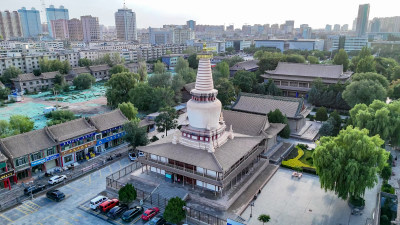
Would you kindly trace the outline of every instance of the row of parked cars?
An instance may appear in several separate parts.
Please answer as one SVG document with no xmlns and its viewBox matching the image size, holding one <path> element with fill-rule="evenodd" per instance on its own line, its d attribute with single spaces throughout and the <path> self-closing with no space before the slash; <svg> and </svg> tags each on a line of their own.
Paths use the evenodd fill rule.
<svg viewBox="0 0 400 225">
<path fill-rule="evenodd" d="M 29 186 L 24 189 L 24 194 L 30 196 L 28 195 L 35 194 L 46 189 L 46 185 L 43 185 L 39 184 L 37 185 L 33 185 Z M 50 185 L 54 185 L 60 183 L 68 178 L 64 175 L 55 175 L 48 180 L 48 184 Z"/>
<path fill-rule="evenodd" d="M 121 218 L 123 221 L 130 222 L 136 218 L 141 214 L 141 219 L 145 221 L 150 221 L 146 224 L 153 225 L 159 225 L 166 224 L 165 219 L 160 216 L 156 216 L 160 211 L 158 207 L 149 208 L 145 211 L 142 206 L 129 207 L 123 204 L 119 204 L 119 199 L 109 199 L 104 196 L 98 196 L 90 201 L 90 208 L 93 210 L 99 210 L 103 213 L 107 213 L 107 217 L 114 219 Z"/>
<path fill-rule="evenodd" d="M 128 156 L 131 161 L 135 161 L 138 157 L 143 157 L 144 155 L 144 153 L 142 151 L 134 152 L 135 151 L 131 152 L 128 154 Z"/>
</svg>

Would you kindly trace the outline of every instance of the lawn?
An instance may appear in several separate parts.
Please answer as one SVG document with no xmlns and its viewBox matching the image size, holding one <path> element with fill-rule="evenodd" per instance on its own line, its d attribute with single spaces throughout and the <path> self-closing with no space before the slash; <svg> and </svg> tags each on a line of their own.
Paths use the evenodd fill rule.
<svg viewBox="0 0 400 225">
<path fill-rule="evenodd" d="M 282 162 L 282 165 L 293 169 L 298 168 L 307 168 L 314 169 L 312 156 L 313 150 L 308 150 L 304 149 L 304 150 L 298 146 L 296 146 L 294 150 L 290 153 L 286 160 Z"/>
</svg>

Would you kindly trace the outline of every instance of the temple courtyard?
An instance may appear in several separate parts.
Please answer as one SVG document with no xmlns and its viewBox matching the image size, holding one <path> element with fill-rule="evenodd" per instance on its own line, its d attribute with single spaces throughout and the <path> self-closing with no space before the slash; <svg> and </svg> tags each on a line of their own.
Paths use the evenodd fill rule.
<svg viewBox="0 0 400 225">
<path fill-rule="evenodd" d="M 302 225 L 306 224 L 313 225 L 365 225 L 374 215 L 373 213 L 377 204 L 378 184 L 372 189 L 366 191 L 365 196 L 366 205 L 362 215 L 351 215 L 351 210 L 346 201 L 340 199 L 332 192 L 326 192 L 320 188 L 319 177 L 305 173 L 301 179 L 291 177 L 292 171 L 285 168 L 280 168 L 262 190 L 254 202 L 254 207 L 252 207 L 252 216 L 250 219 L 251 207 L 248 207 L 241 216 L 245 221 L 246 224 L 253 225 L 257 225 L 261 224 L 257 219 L 260 214 L 268 214 L 272 217 L 268 224 L 281 224 Z"/>
</svg>

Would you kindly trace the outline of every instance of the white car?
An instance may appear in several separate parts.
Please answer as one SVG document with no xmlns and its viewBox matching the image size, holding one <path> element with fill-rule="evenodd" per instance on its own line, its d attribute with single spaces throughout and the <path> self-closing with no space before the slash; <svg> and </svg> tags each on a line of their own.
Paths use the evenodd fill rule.
<svg viewBox="0 0 400 225">
<path fill-rule="evenodd" d="M 145 156 L 143 152 L 141 151 L 139 151 L 138 156 L 140 157 L 144 157 Z"/>
<path fill-rule="evenodd" d="M 51 177 L 48 182 L 48 183 L 52 185 L 57 184 L 67 179 L 66 175 L 62 175 L 60 176 L 56 175 L 56 176 Z"/>
<path fill-rule="evenodd" d="M 131 161 L 135 161 L 137 158 L 135 153 L 133 152 L 132 152 L 128 154 L 128 156 Z"/>
</svg>

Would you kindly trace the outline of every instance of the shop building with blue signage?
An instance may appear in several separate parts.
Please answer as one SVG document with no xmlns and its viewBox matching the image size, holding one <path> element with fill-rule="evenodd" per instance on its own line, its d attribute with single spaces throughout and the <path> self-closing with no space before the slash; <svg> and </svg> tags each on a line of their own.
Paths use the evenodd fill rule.
<svg viewBox="0 0 400 225">
<path fill-rule="evenodd" d="M 88 121 L 84 118 L 74 120 L 70 121 L 56 125 L 48 127 L 47 129 L 50 136 L 57 144 L 57 149 L 60 154 L 60 158 L 61 166 L 64 167 L 90 158 L 95 157 L 95 145 L 96 143 L 95 138 L 96 132 L 96 128 L 88 123 Z"/>
<path fill-rule="evenodd" d="M 96 142 L 95 147 L 96 145 L 95 151 L 98 153 L 104 152 L 111 148 L 118 146 L 124 143 L 123 137 L 125 133 L 123 129 L 123 125 L 129 121 L 123 114 L 119 109 L 106 113 L 94 116 L 89 119 L 89 123 L 93 125 L 96 129 L 96 136 L 95 140 Z"/>
<path fill-rule="evenodd" d="M 45 129 L 36 130 L 29 132 L 5 138 L 0 140 L 0 146 L 1 152 L 5 154 L 8 157 L 10 166 L 7 167 L 15 170 L 13 182 L 16 182 L 20 179 L 31 177 L 32 175 L 50 171 L 60 165 L 59 154 L 56 147 L 57 143 L 48 135 L 48 131 L 45 127 Z"/>
</svg>

